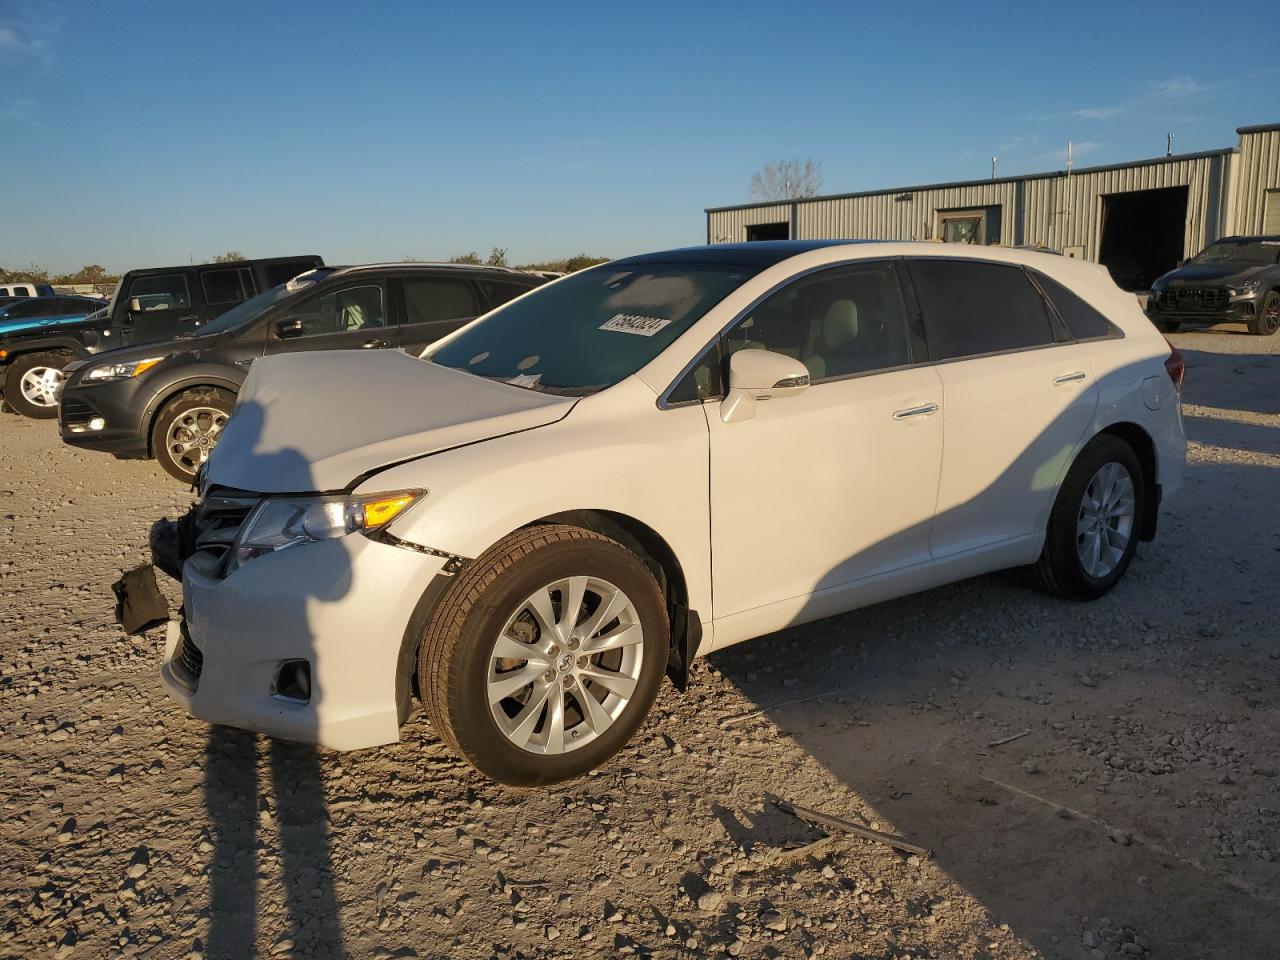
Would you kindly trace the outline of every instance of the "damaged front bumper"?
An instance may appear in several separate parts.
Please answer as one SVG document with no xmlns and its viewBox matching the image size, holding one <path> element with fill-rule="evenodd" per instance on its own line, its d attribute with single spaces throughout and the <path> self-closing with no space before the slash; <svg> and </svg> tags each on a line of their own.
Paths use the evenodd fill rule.
<svg viewBox="0 0 1280 960">
<path fill-rule="evenodd" d="M 405 633 L 418 601 L 447 562 L 446 558 L 378 542 L 359 533 L 261 556 L 224 578 L 220 555 L 202 548 L 185 557 L 183 550 L 195 533 L 178 523 L 152 531 L 156 564 L 167 572 L 176 562 L 184 586 L 182 619 L 170 623 L 161 673 L 168 694 L 192 715 L 205 721 L 345 750 L 398 741 L 401 716 L 397 678 L 403 644 L 417 642 Z"/>
</svg>

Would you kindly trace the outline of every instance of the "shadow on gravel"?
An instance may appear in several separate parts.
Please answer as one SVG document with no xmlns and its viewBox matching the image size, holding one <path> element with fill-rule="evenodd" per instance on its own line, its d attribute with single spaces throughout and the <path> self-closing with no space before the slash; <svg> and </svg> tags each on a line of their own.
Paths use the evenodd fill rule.
<svg viewBox="0 0 1280 960">
<path fill-rule="evenodd" d="M 329 821 L 318 749 L 310 743 L 276 739 L 224 726 L 211 726 L 205 754 L 205 807 L 211 826 L 210 919 L 206 957 L 232 960 L 259 955 L 259 941 L 272 953 L 320 958 L 346 956 L 339 905 L 335 888 L 329 839 Z M 262 684 L 260 709 L 289 724 L 304 740 L 315 736 L 323 700 L 310 604 L 334 602 L 347 594 L 351 582 L 349 568 L 311 586 L 308 596 L 281 597 L 262 587 L 257 596 L 246 587 L 240 601 L 258 610 L 236 622 L 218 622 L 204 652 L 204 670 L 218 669 L 217 657 L 228 657 L 221 670 L 236 684 Z M 223 441 L 237 433 L 251 460 L 244 475 L 309 474 L 302 456 L 293 448 L 259 453 L 265 411 L 256 403 L 238 406 L 226 429 Z M 310 662 L 310 696 L 306 703 L 269 700 L 272 664 L 256 662 L 261 655 L 251 644 L 273 630 L 280 643 L 273 655 Z M 281 894 L 262 898 L 270 904 L 284 901 L 288 920 L 270 929 L 260 929 L 265 904 L 259 903 L 259 887 L 274 881 L 272 865 L 263 861 L 273 834 L 279 838 Z M 270 782 L 259 783 L 259 765 L 266 758 Z"/>
<path fill-rule="evenodd" d="M 1219 504 L 1268 504 L 1280 473 L 1266 466 L 1190 464 L 1187 485 L 1154 544 L 1142 544 L 1128 578 L 1094 603 L 1073 603 L 1038 594 L 1016 571 L 990 574 L 824 620 L 806 622 L 713 655 L 719 670 L 762 708 L 764 717 L 844 783 L 886 828 L 934 851 L 937 865 L 992 915 L 1048 958 L 1135 956 L 1272 956 L 1280 939 L 1280 879 L 1268 863 L 1220 860 L 1202 838 L 1206 827 L 1275 794 L 1225 803 L 1223 769 L 1192 762 L 1168 775 L 1130 779 L 1113 788 L 1098 782 L 1104 763 L 1075 749 L 1069 738 L 1122 723 L 1169 724 L 1175 737 L 1190 718 L 1217 711 L 1190 682 L 1200 673 L 1152 674 L 1132 664 L 1162 656 L 1143 647 L 1142 634 L 1157 633 L 1165 643 L 1236 604 L 1248 604 L 1257 584 L 1239 582 L 1240 597 L 1197 598 L 1203 556 L 1220 563 L 1266 555 L 1280 528 L 1270 512 L 1229 543 L 1208 534 L 1225 518 Z M 1223 394 L 1238 357 L 1204 355 L 1216 368 L 1193 389 L 1195 403 L 1239 409 L 1239 388 Z M 798 783 L 779 787 L 786 797 L 834 815 L 857 821 L 859 813 Z M 725 831 L 745 847 L 761 838 L 759 829 L 720 807 L 715 813 Z M 1250 731 L 1257 751 L 1276 738 L 1275 716 L 1256 711 Z M 1079 676 L 1101 661 L 1113 672 L 1105 681 Z M 856 858 L 862 845 L 852 840 L 842 856 Z M 1270 671 L 1263 650 L 1256 669 Z"/>
</svg>

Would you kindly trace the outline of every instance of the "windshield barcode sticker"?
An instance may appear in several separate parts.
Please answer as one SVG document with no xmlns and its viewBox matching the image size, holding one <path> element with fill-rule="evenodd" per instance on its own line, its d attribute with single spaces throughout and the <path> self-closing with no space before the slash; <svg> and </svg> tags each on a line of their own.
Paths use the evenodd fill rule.
<svg viewBox="0 0 1280 960">
<path fill-rule="evenodd" d="M 673 322 L 667 319 L 638 315 L 616 314 L 597 329 L 633 334 L 647 337 L 651 337 Z"/>
</svg>

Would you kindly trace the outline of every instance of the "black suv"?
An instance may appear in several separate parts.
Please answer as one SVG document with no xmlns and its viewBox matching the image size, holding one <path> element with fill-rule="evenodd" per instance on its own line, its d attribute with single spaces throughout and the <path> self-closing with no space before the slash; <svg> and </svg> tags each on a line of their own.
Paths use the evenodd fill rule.
<svg viewBox="0 0 1280 960">
<path fill-rule="evenodd" d="M 276 353 L 331 349 L 404 348 L 414 353 L 473 318 L 545 282 L 540 276 L 505 268 L 404 263 L 314 269 L 234 307 L 193 335 L 167 342 L 117 349 L 67 366 L 59 413 L 62 438 L 66 443 L 129 458 L 154 457 L 169 474 L 190 482 L 216 443 L 253 360 Z"/>
<path fill-rule="evenodd" d="M 1243 322 L 1254 335 L 1273 335 L 1280 329 L 1280 236 L 1227 237 L 1210 245 L 1201 253 L 1178 268 L 1158 278 L 1152 286 L 1146 308 L 1148 316 L 1162 332 L 1173 332 L 1184 324 L 1210 325 L 1222 322 Z"/>
<path fill-rule="evenodd" d="M 9 397 L 8 381 L 18 382 L 17 370 L 25 372 L 35 368 L 55 374 L 73 360 L 117 346 L 167 340 L 193 331 L 242 301 L 324 263 L 317 255 L 297 256 L 132 270 L 124 275 L 107 310 L 53 328 L 22 331 L 7 335 L 0 330 L 0 389 L 9 405 L 29 416 L 55 416 L 55 408 L 24 408 L 15 390 Z"/>
</svg>

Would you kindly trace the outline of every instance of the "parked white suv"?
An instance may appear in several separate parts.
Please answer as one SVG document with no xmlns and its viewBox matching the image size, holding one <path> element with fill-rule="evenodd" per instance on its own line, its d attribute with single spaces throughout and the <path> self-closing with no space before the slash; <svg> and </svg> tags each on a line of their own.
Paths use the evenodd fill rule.
<svg viewBox="0 0 1280 960">
<path fill-rule="evenodd" d="M 513 785 L 543 784 L 578 775 L 610 758 L 639 727 L 666 672 L 683 688 L 690 659 L 753 637 L 1003 567 L 1031 566 L 1044 587 L 1067 598 L 1098 598 L 1122 578 L 1139 540 L 1154 537 L 1159 502 L 1179 484 L 1186 452 L 1178 399 L 1182 360 L 1099 265 L 1021 250 L 901 243 L 785 242 L 693 248 L 630 258 L 577 273 L 522 296 L 431 346 L 422 360 L 399 351 L 348 351 L 285 355 L 256 361 L 201 483 L 199 504 L 181 527 L 185 621 L 171 628 L 162 670 L 169 692 L 196 717 L 345 750 L 396 741 L 416 687 L 437 733 L 487 776 Z"/>
</svg>

